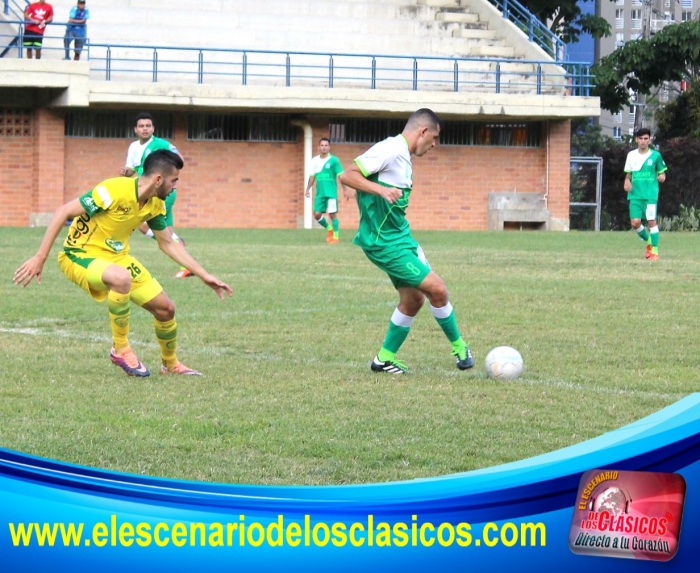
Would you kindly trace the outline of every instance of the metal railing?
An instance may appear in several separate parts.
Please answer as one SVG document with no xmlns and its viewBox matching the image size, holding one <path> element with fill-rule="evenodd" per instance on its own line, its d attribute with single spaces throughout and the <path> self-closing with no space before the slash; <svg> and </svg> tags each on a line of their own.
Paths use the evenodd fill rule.
<svg viewBox="0 0 700 573">
<path fill-rule="evenodd" d="M 166 81 L 203 84 L 212 82 L 245 85 L 262 85 L 306 87 L 425 90 L 462 92 L 467 91 L 484 91 L 492 93 L 555 93 L 588 96 L 592 87 L 591 64 L 512 59 L 411 56 L 228 49 L 185 47 L 141 46 L 91 43 L 89 51 L 92 74 L 108 81 L 127 78 L 153 82 Z"/>
<path fill-rule="evenodd" d="M 18 58 L 23 58 L 26 49 L 23 45 L 25 25 L 25 21 L 21 20 L 4 21 L 0 21 L 0 25 L 16 25 L 17 32 L 8 33 L 1 33 L 3 28 L 0 28 L 0 57 L 4 57 L 10 52 L 15 52 Z M 47 25 L 43 38 L 41 50 L 44 57 L 61 52 L 65 52 L 64 42 L 65 30 L 68 22 L 54 22 Z M 89 38 L 85 38 L 84 45 L 81 50 L 81 56 L 85 59 L 89 59 L 89 51 L 90 45 Z M 75 45 L 71 44 L 70 49 L 71 53 L 75 51 Z"/>
<path fill-rule="evenodd" d="M 94 44 L 86 38 L 83 54 L 90 64 L 91 78 L 112 81 L 172 82 L 182 84 L 226 84 L 268 86 L 419 90 L 465 92 L 547 94 L 588 96 L 593 85 L 589 63 L 492 58 L 469 58 L 364 54 L 327 53 L 161 46 L 143 46 L 123 44 Z M 48 26 L 42 49 L 45 58 L 55 58 L 55 52 L 64 52 L 63 37 L 53 34 L 53 29 L 66 24 L 56 23 Z M 23 22 L 15 22 L 19 28 L 18 58 L 24 57 L 22 45 Z M 14 36 L 0 35 L 0 43 L 4 45 Z"/>
<path fill-rule="evenodd" d="M 487 0 L 493 5 L 497 7 L 502 13 L 504 18 L 512 22 L 528 36 L 529 41 L 536 43 L 538 45 L 557 62 L 564 62 L 566 59 L 566 46 L 562 39 L 553 32 L 525 7 L 516 0 Z"/>
<path fill-rule="evenodd" d="M 22 19 L 27 6 L 31 3 L 27 0 L 22 1 L 12 0 L 3 0 L 3 13 L 6 15 L 11 15 L 18 19 Z"/>
</svg>

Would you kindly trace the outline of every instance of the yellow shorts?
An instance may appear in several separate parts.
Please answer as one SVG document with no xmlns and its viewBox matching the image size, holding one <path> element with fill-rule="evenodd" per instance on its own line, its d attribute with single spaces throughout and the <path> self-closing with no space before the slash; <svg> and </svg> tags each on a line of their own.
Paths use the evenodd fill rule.
<svg viewBox="0 0 700 573">
<path fill-rule="evenodd" d="M 137 305 L 142 306 L 150 301 L 163 291 L 162 286 L 138 260 L 128 255 L 113 261 L 106 259 L 90 257 L 87 253 L 79 256 L 74 253 L 68 255 L 62 250 L 58 257 L 60 268 L 69 280 L 82 288 L 87 292 L 98 302 L 104 301 L 107 297 L 109 289 L 102 281 L 102 276 L 104 272 L 110 265 L 115 264 L 130 271 L 132 279 L 130 298 Z"/>
</svg>

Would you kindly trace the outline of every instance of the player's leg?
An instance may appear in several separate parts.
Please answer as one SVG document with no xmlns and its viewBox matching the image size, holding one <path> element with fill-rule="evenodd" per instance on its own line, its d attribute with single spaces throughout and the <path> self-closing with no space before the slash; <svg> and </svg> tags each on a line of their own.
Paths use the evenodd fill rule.
<svg viewBox="0 0 700 573">
<path fill-rule="evenodd" d="M 328 198 L 323 196 L 316 195 L 314 199 L 313 212 L 314 219 L 318 222 L 319 225 L 326 229 L 327 233 L 326 242 L 330 242 L 333 236 L 333 227 L 324 216 L 327 210 L 327 206 Z"/>
<path fill-rule="evenodd" d="M 642 218 L 645 204 L 636 199 L 631 199 L 629 203 L 630 220 L 632 229 L 636 232 L 639 238 L 646 243 L 646 257 L 649 258 L 652 248 L 650 234 L 642 223 Z"/>
<path fill-rule="evenodd" d="M 454 309 L 449 300 L 447 288 L 442 278 L 432 270 L 420 284 L 418 288 L 424 293 L 430 302 L 431 312 L 442 329 L 452 346 L 452 352 L 456 359 L 457 367 L 462 370 L 474 367 L 474 360 L 468 345 L 463 339 L 459 330 Z"/>
<path fill-rule="evenodd" d="M 657 220 L 657 203 L 650 203 L 646 205 L 646 210 L 645 214 L 649 228 L 650 242 L 651 247 L 650 254 L 646 257 L 651 260 L 659 260 L 659 241 L 660 235 Z"/>
<path fill-rule="evenodd" d="M 161 373 L 166 373 L 198 376 L 202 374 L 182 364 L 177 358 L 177 323 L 175 317 L 175 304 L 166 294 L 155 278 L 151 278 L 148 282 L 133 289 L 130 296 L 134 302 L 152 314 L 154 318 L 155 335 L 159 345 L 162 360 Z"/>
<path fill-rule="evenodd" d="M 399 303 L 392 315 L 384 341 L 380 350 L 371 364 L 371 369 L 376 372 L 385 372 L 395 374 L 404 374 L 407 370 L 406 365 L 396 359 L 396 355 L 409 333 L 415 317 L 424 303 L 425 297 L 416 287 L 430 272 L 429 266 L 420 261 L 412 249 L 403 249 L 392 251 L 365 251 L 365 255 L 378 267 L 389 275 L 392 283 L 399 293 Z"/>
<path fill-rule="evenodd" d="M 389 326 L 380 350 L 372 362 L 371 367 L 372 371 L 399 374 L 404 374 L 407 370 L 406 365 L 396 359 L 396 355 L 409 334 L 415 317 L 424 303 L 425 297 L 420 291 L 412 287 L 401 287 L 397 289 L 399 296 L 399 302 L 390 319 Z"/>
<path fill-rule="evenodd" d="M 150 372 L 138 359 L 129 344 L 128 338 L 130 326 L 130 293 L 132 272 L 126 267 L 105 259 L 82 257 L 61 253 L 59 257 L 60 268 L 67 278 L 85 290 L 98 302 L 107 300 L 113 344 L 110 354 L 111 361 L 122 368 L 127 374 L 137 376 L 148 376 Z"/>
<path fill-rule="evenodd" d="M 328 198 L 328 213 L 331 220 L 332 230 L 332 239 L 328 242 L 333 243 L 339 243 L 339 221 L 337 216 L 338 208 L 338 203 L 337 198 Z"/>
</svg>

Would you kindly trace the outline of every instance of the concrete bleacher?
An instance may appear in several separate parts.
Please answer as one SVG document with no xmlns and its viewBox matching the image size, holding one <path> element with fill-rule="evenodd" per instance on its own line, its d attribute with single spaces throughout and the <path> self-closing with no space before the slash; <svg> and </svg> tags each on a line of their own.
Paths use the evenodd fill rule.
<svg viewBox="0 0 700 573">
<path fill-rule="evenodd" d="M 87 27 L 91 44 L 90 60 L 103 57 L 105 50 L 99 44 L 301 52 L 473 58 L 488 58 L 492 61 L 475 61 L 459 68 L 460 81 L 468 81 L 468 91 L 492 92 L 497 65 L 499 70 L 501 89 L 513 93 L 532 93 L 536 68 L 533 64 L 513 62 L 494 63 L 493 58 L 548 60 L 547 55 L 485 0 L 273 0 L 215 0 L 194 4 L 189 0 L 100 0 L 99 4 L 89 6 L 92 13 Z M 130 77 L 139 81 L 148 81 L 153 56 L 146 50 L 120 48 L 110 54 L 117 60 L 110 68 L 111 80 L 129 80 L 126 74 L 141 71 L 144 78 Z M 453 90 L 454 74 L 444 62 L 421 61 L 421 79 L 429 78 L 433 89 Z M 168 60 L 187 62 L 180 76 L 170 75 L 172 81 L 196 81 L 196 52 L 171 52 L 159 55 L 159 70 L 167 75 Z M 235 82 L 228 70 L 239 73 L 242 65 L 233 63 L 230 55 L 208 53 L 206 71 L 220 83 Z M 384 71 L 381 87 L 402 89 L 407 84 L 390 80 L 411 76 L 397 70 L 412 66 L 411 61 L 385 60 L 384 69 L 396 67 L 397 71 Z M 61 26 L 49 26 L 45 41 L 44 58 L 63 58 Z M 561 94 L 565 92 L 562 70 L 553 64 L 545 72 L 543 93 Z M 279 56 L 262 56 L 258 54 L 250 57 L 249 65 L 278 70 L 284 66 Z M 65 21 L 74 2 L 68 0 L 53 1 L 56 22 Z M 295 56 L 293 65 L 315 67 L 322 78 L 324 65 L 318 59 Z M 324 85 L 306 72 L 301 72 L 293 85 Z M 255 79 L 258 85 L 284 85 L 282 76 Z M 346 59 L 349 71 L 357 68 L 359 62 Z M 105 79 L 105 74 L 93 70 L 92 79 Z M 358 76 L 345 83 L 363 85 Z M 355 74 L 369 73 L 369 64 L 363 62 L 364 71 Z M 343 60 L 337 57 L 335 65 L 341 67 Z M 344 85 L 340 78 L 335 85 Z"/>
</svg>

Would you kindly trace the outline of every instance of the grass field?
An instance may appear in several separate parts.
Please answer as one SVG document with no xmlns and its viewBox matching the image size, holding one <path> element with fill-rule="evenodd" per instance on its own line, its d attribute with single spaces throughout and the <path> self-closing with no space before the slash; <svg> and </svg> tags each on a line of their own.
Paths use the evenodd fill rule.
<svg viewBox="0 0 700 573">
<path fill-rule="evenodd" d="M 652 264 L 643 258 L 643 245 L 630 233 L 466 233 L 416 232 L 434 268 L 447 282 L 464 337 L 471 343 L 478 366 L 467 373 L 456 370 L 448 343 L 427 308 L 422 310 L 399 356 L 412 370 L 406 377 L 371 374 L 367 365 L 379 348 L 397 298 L 388 279 L 349 242 L 349 230 L 340 245 L 326 245 L 320 231 L 185 230 L 189 250 L 214 274 L 234 286 L 234 297 L 222 302 L 197 279 L 173 279 L 176 265 L 158 252 L 155 242 L 135 235 L 131 251 L 157 276 L 178 307 L 180 359 L 205 373 L 204 378 L 172 377 L 129 378 L 109 362 L 110 337 L 106 306 L 97 304 L 63 277 L 55 260 L 59 240 L 46 266 L 42 286 L 34 283 L 24 290 L 12 284 L 13 270 L 35 253 L 44 229 L 0 228 L 0 446 L 37 455 L 112 470 L 194 480 L 259 484 L 342 484 L 402 480 L 460 472 L 525 458 L 573 444 L 633 422 L 698 390 L 698 309 L 700 305 L 700 234 L 662 234 L 661 260 Z M 482 362 L 489 348 L 504 344 L 520 349 L 527 371 L 517 382 L 495 382 L 486 378 Z M 131 341 L 140 358 L 157 373 L 159 359 L 149 314 L 133 308 Z"/>
</svg>

